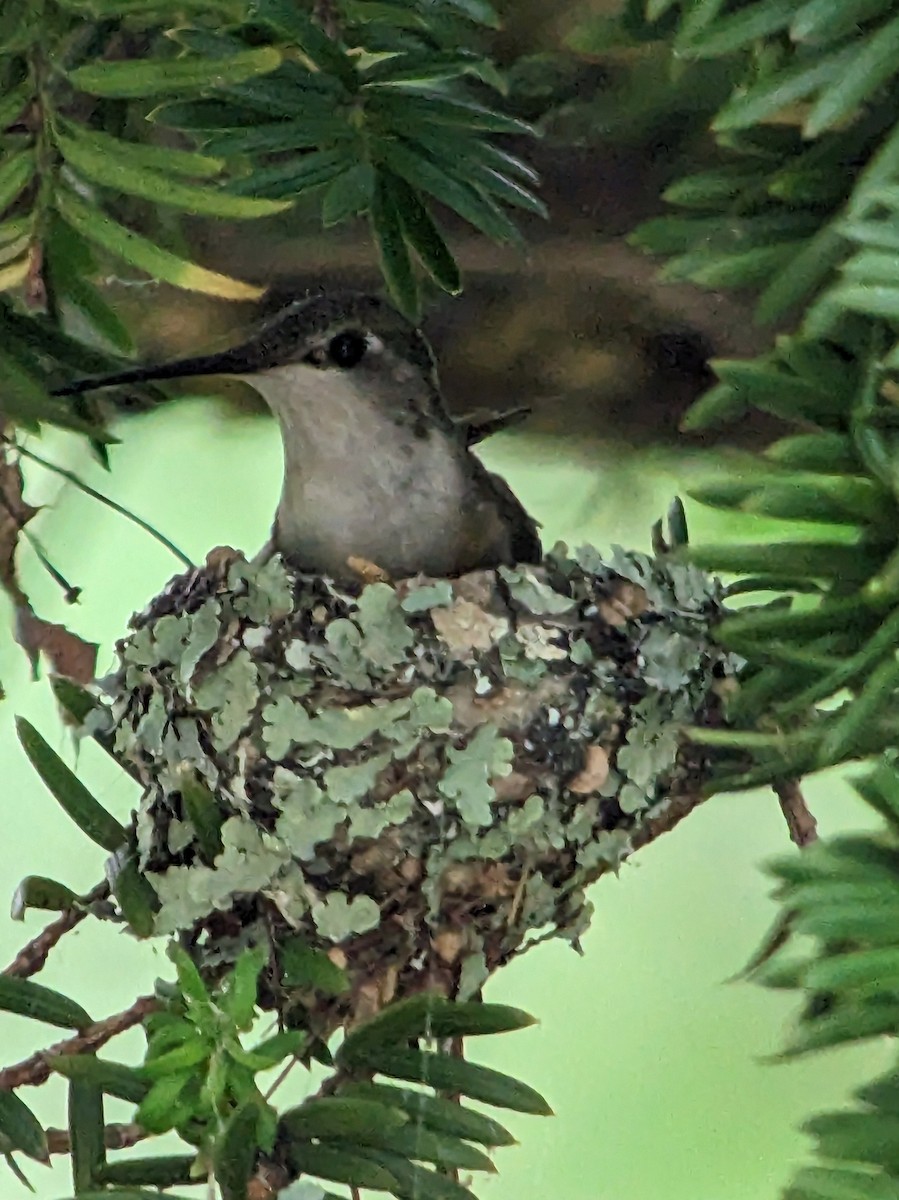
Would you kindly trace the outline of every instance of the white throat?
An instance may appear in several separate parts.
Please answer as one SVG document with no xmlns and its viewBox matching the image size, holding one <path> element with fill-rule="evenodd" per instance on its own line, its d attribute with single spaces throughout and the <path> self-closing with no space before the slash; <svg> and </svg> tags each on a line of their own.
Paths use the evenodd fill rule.
<svg viewBox="0 0 899 1200">
<path fill-rule="evenodd" d="M 421 572 L 437 575 L 450 574 L 458 558 L 463 529 L 462 501 L 466 491 L 464 456 L 449 437 L 435 426 L 424 433 L 412 423 L 399 423 L 347 372 L 320 370 L 300 364 L 293 364 L 243 378 L 262 396 L 279 421 L 283 437 L 285 474 L 275 533 L 276 544 L 298 567 L 346 578 L 348 557 L 354 556 L 372 561 L 398 577 Z"/>
</svg>

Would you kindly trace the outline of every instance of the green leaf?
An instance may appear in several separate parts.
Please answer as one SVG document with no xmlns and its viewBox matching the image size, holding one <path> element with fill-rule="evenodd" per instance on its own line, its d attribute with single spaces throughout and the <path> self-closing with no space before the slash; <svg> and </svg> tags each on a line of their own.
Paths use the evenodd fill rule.
<svg viewBox="0 0 899 1200">
<path fill-rule="evenodd" d="M 824 44 L 837 41 L 847 34 L 857 34 L 858 29 L 867 20 L 887 10 L 892 6 L 893 0 L 857 0 L 836 4 L 831 0 L 809 0 L 800 9 L 793 20 L 790 29 L 791 41 Z"/>
<path fill-rule="evenodd" d="M 453 9 L 462 16 L 474 23 L 482 25 L 488 28 L 497 29 L 502 28 L 502 20 L 494 7 L 485 0 L 443 0 L 444 5 Z"/>
<path fill-rule="evenodd" d="M 71 1146 L 72 1175 L 76 1193 L 86 1190 L 97 1182 L 99 1172 L 105 1163 L 104 1120 L 103 1094 L 98 1086 L 91 1080 L 74 1078 L 69 1080 L 68 1093 L 68 1124 Z"/>
<path fill-rule="evenodd" d="M 392 186 L 392 176 L 383 169 L 378 171 L 370 214 L 372 230 L 379 254 L 382 271 L 390 294 L 397 307 L 411 320 L 417 320 L 420 310 L 418 287 L 404 236 L 403 227 Z"/>
<path fill-rule="evenodd" d="M 701 172 L 682 178 L 666 188 L 662 194 L 667 203 L 690 209 L 716 209 L 737 200 L 746 189 L 760 186 L 763 178 L 755 167 L 742 165 Z"/>
<path fill-rule="evenodd" d="M 306 1142 L 295 1145 L 287 1143 L 285 1150 L 292 1170 L 353 1187 L 369 1188 L 393 1193 L 396 1182 L 392 1174 L 370 1159 L 343 1149 L 336 1150 L 331 1147 Z"/>
<path fill-rule="evenodd" d="M 98 1172 L 98 1181 L 127 1188 L 167 1188 L 180 1184 L 197 1184 L 199 1177 L 197 1173 L 198 1160 L 196 1155 L 159 1155 L 135 1157 L 105 1164 Z M 159 1198 L 159 1193 L 155 1192 L 154 1197 Z"/>
<path fill-rule="evenodd" d="M 31 875 L 22 880 L 16 889 L 11 908 L 11 916 L 13 920 L 23 920 L 26 912 L 30 909 L 61 912 L 79 905 L 79 897 L 75 892 L 65 885 L 47 877 Z"/>
<path fill-rule="evenodd" d="M 463 50 L 436 51 L 432 53 L 417 51 L 399 52 L 377 60 L 362 71 L 361 82 L 364 86 L 375 84 L 397 87 L 406 87 L 410 85 L 421 87 L 471 74 L 492 86 L 497 82 L 496 69 L 486 62 L 483 57 L 471 51 Z"/>
<path fill-rule="evenodd" d="M 691 407 L 681 421 L 681 429 L 686 432 L 693 432 L 716 427 L 740 419 L 749 411 L 750 403 L 745 394 L 729 384 L 721 383 L 706 391 Z"/>
<path fill-rule="evenodd" d="M 552 1110 L 542 1096 L 527 1085 L 505 1074 L 451 1056 L 425 1051 L 396 1049 L 391 1047 L 378 1047 L 365 1055 L 366 1066 L 376 1072 L 401 1079 L 424 1083 L 437 1091 L 456 1093 L 496 1106 L 537 1115 L 552 1115 Z"/>
<path fill-rule="evenodd" d="M 446 1098 L 430 1095 L 423 1091 L 415 1091 L 383 1084 L 363 1083 L 351 1083 L 341 1086 L 341 1094 L 361 1099 L 371 1099 L 401 1109 L 417 1124 L 487 1146 L 503 1146 L 517 1144 L 513 1135 L 494 1119 Z"/>
<path fill-rule="evenodd" d="M 5 211 L 28 185 L 34 176 L 36 167 L 34 152 L 31 149 L 10 153 L 0 161 L 0 214 Z"/>
<path fill-rule="evenodd" d="M 797 541 L 750 544 L 708 544 L 691 548 L 688 555 L 691 562 L 705 570 L 728 572 L 739 574 L 765 574 L 774 579 L 788 577 L 828 579 L 840 578 L 844 582 L 861 582 L 870 576 L 876 568 L 876 561 L 866 548 L 837 542 L 803 542 Z"/>
<path fill-rule="evenodd" d="M 406 242 L 414 251 L 425 270 L 443 290 L 451 294 L 458 294 L 462 287 L 459 269 L 441 233 L 427 209 L 413 188 L 397 176 L 384 173 L 385 182 L 392 196 Z"/>
<path fill-rule="evenodd" d="M 803 1123 L 803 1130 L 818 1139 L 818 1154 L 829 1159 L 843 1159 L 874 1164 L 883 1168 L 891 1175 L 899 1174 L 899 1118 L 890 1115 L 866 1112 L 838 1112 L 818 1115 Z"/>
<path fill-rule="evenodd" d="M 885 601 L 881 601 L 880 610 L 874 607 L 862 608 L 856 598 L 850 600 L 825 601 L 815 608 L 807 611 L 794 611 L 787 609 L 754 611 L 745 615 L 729 616 L 718 628 L 717 635 L 729 646 L 736 648 L 741 645 L 748 649 L 748 641 L 769 641 L 773 639 L 786 639 L 803 643 L 822 635 L 844 630 L 863 630 L 878 622 L 878 612 L 889 606 Z"/>
<path fill-rule="evenodd" d="M 473 1193 L 452 1178 L 432 1171 L 410 1162 L 405 1156 L 381 1149 L 370 1147 L 361 1147 L 359 1152 L 388 1170 L 396 1181 L 391 1190 L 400 1200 L 474 1200 Z"/>
<path fill-rule="evenodd" d="M 224 814 L 219 807 L 213 794 L 205 782 L 194 774 L 186 776 L 179 781 L 179 790 L 185 814 L 193 826 L 202 858 L 208 865 L 212 865 L 217 857 L 223 852 L 221 830 L 224 823 Z"/>
<path fill-rule="evenodd" d="M 42 1125 L 17 1093 L 12 1091 L 0 1091 L 0 1132 L 11 1144 L 13 1148 L 42 1163 L 49 1164 L 50 1159 L 46 1137 Z"/>
<path fill-rule="evenodd" d="M 60 119 L 60 127 L 68 131 L 75 140 L 93 150 L 95 154 L 104 154 L 114 157 L 118 163 L 161 173 L 165 175 L 181 175 L 191 178 L 213 178 L 221 174 L 225 165 L 224 160 L 201 153 L 175 148 L 171 146 L 127 141 L 95 129 L 89 129 L 72 121 Z"/>
<path fill-rule="evenodd" d="M 881 488 L 868 479 L 845 476 L 818 476 L 811 473 L 788 472 L 767 472 L 756 468 L 746 473 L 733 473 L 690 489 L 689 496 L 706 505 L 786 519 L 849 525 L 886 523 L 891 525 L 895 522 L 889 499 Z"/>
<path fill-rule="evenodd" d="M 794 14 L 801 5 L 803 0 L 757 0 L 734 12 L 729 14 L 698 32 L 691 38 L 679 40 L 679 52 L 685 56 L 694 57 L 714 57 L 730 54 L 747 46 L 753 42 L 778 32 L 789 25 Z"/>
<path fill-rule="evenodd" d="M 95 62 L 75 69 L 69 73 L 69 80 L 76 89 L 92 95 L 127 99 L 166 94 L 180 95 L 188 90 L 219 87 L 227 83 L 237 83 L 274 70 L 282 64 L 282 53 L 274 46 L 251 49 L 221 58 L 209 59 L 196 57 Z"/>
<path fill-rule="evenodd" d="M 71 1200 L 160 1200 L 160 1192 L 154 1189 L 126 1188 L 104 1188 L 99 1190 L 93 1189 L 79 1191 Z M 166 1200 L 196 1200 L 195 1195 L 190 1197 L 180 1194 L 165 1192 Z"/>
<path fill-rule="evenodd" d="M 844 420 L 848 414 L 850 398 L 840 389 L 824 389 L 789 372 L 777 362 L 761 360 L 725 360 L 713 359 L 708 363 L 724 384 L 732 388 L 750 405 L 789 420 L 801 420 L 824 424 L 828 418 Z"/>
<path fill-rule="evenodd" d="M 899 15 L 862 41 L 854 42 L 852 60 L 834 83 L 823 92 L 805 121 L 804 132 L 810 138 L 818 137 L 825 130 L 833 127 L 851 115 L 882 86 L 895 75 L 899 66 Z"/>
<path fill-rule="evenodd" d="M 422 190 L 455 211 L 461 217 L 492 239 L 501 242 L 520 243 L 521 238 L 517 229 L 493 201 L 465 183 L 461 183 L 424 157 L 397 142 L 385 142 L 382 148 L 384 160 L 389 168 L 417 190 Z"/>
<path fill-rule="evenodd" d="M 25 81 L 13 87 L 8 87 L 4 95 L 0 96 L 0 129 L 5 130 L 19 117 L 32 95 L 32 87 L 30 79 L 26 79 Z M 0 46 L 3 46 L 2 35 L 2 25 L 0 25 Z"/>
<path fill-rule="evenodd" d="M 738 92 L 723 106 L 712 123 L 712 128 L 718 132 L 741 129 L 760 124 L 776 116 L 789 106 L 808 97 L 817 90 L 839 80 L 855 59 L 855 46 L 814 61 L 811 66 L 804 62 L 775 74 L 745 92 Z"/>
<path fill-rule="evenodd" d="M 207 1062 L 210 1056 L 210 1048 L 199 1032 L 195 1034 L 194 1038 L 173 1049 L 157 1054 L 147 1055 L 142 1069 L 148 1079 L 161 1080 L 189 1071 Z"/>
<path fill-rule="evenodd" d="M 238 1030 L 245 1030 L 251 1027 L 255 1015 L 259 975 L 266 963 L 268 956 L 268 949 L 264 944 L 249 948 L 245 948 L 240 954 L 234 966 L 221 986 L 219 1006 L 231 1019 Z"/>
<path fill-rule="evenodd" d="M 123 860 L 117 863 L 111 881 L 112 891 L 121 910 L 122 915 L 134 934 L 142 939 L 153 936 L 155 929 L 155 916 L 159 909 L 159 900 L 156 892 L 147 878 L 140 872 L 135 855 L 130 851 Z"/>
<path fill-rule="evenodd" d="M 29 351 L 18 340 L 7 339 L 0 351 L 0 385 L 3 411 L 18 424 L 34 432 L 38 430 L 42 421 L 98 438 L 104 435 L 101 427 L 77 415 L 70 403 L 50 396 Z M 37 326 L 36 319 L 30 336 L 32 342 Z"/>
<path fill-rule="evenodd" d="M 834 991 L 850 991 L 873 995 L 899 988 L 899 946 L 890 946 L 855 951 L 826 957 L 813 962 L 806 968 L 804 985 L 807 989 Z"/>
<path fill-rule="evenodd" d="M 147 120 L 167 128 L 194 131 L 212 131 L 224 129 L 239 130 L 258 121 L 258 112 L 249 106 L 217 100 L 181 101 L 165 103 L 152 110 L 147 116 Z M 201 155 L 211 161 L 221 161 L 211 156 Z"/>
<path fill-rule="evenodd" d="M 899 286 L 881 286 L 865 283 L 857 283 L 835 287 L 828 295 L 828 301 L 833 304 L 868 317 L 880 317 L 892 321 L 899 319 Z"/>
<path fill-rule="evenodd" d="M 828 223 L 808 240 L 799 252 L 792 256 L 789 263 L 777 272 L 759 297 L 755 310 L 756 320 L 763 324 L 774 322 L 812 295 L 827 281 L 846 254 L 846 239 L 837 226 Z"/>
<path fill-rule="evenodd" d="M 368 103 L 375 111 L 382 114 L 399 133 L 416 137 L 419 127 L 425 134 L 432 125 L 456 126 L 465 131 L 470 139 L 472 131 L 534 136 L 534 128 L 522 121 L 476 103 L 449 97 L 432 89 L 405 88 L 400 92 L 385 85 L 371 84 L 360 89 Z"/>
<path fill-rule="evenodd" d="M 870 806 L 877 812 L 894 828 L 899 827 L 899 772 L 882 762 L 873 772 L 852 781 L 855 789 Z"/>
<path fill-rule="evenodd" d="M 398 1155 L 405 1159 L 431 1163 L 444 1170 L 475 1170 L 494 1173 L 495 1169 L 489 1157 L 480 1150 L 453 1136 L 410 1124 L 400 1128 L 383 1127 L 375 1131 L 354 1135 L 349 1145 L 364 1148 L 382 1149 Z"/>
<path fill-rule="evenodd" d="M 230 190 L 236 194 L 263 194 L 274 197 L 295 196 L 330 183 L 344 174 L 350 167 L 352 161 L 348 146 L 337 150 L 313 151 L 293 159 L 265 167 L 255 169 L 244 179 L 236 180 L 230 184 Z"/>
<path fill-rule="evenodd" d="M 859 743 L 859 733 L 871 727 L 879 714 L 892 705 L 899 680 L 899 666 L 894 653 L 888 658 L 879 664 L 871 673 L 860 692 L 841 716 L 836 719 L 824 738 L 820 752 L 820 759 L 826 766 L 846 758 L 853 756 L 853 750 Z"/>
<path fill-rule="evenodd" d="M 126 843 L 128 835 L 123 826 L 100 804 L 32 725 L 24 717 L 17 717 L 16 726 L 19 740 L 29 760 L 48 789 L 66 813 L 91 840 L 111 853 Z"/>
<path fill-rule="evenodd" d="M 129 195 L 139 196 L 156 204 L 168 205 L 196 214 L 216 216 L 232 219 L 253 219 L 278 213 L 290 207 L 290 202 L 238 196 L 222 190 L 182 183 L 162 173 L 121 157 L 116 151 L 94 143 L 90 136 L 81 134 L 72 138 L 60 134 L 56 137 L 59 148 L 70 167 L 93 182 Z"/>
<path fill-rule="evenodd" d="M 284 1030 L 261 1041 L 244 1053 L 245 1057 L 244 1061 L 255 1071 L 268 1069 L 278 1064 L 288 1057 L 298 1057 L 308 1051 L 309 1035 L 303 1030 Z"/>
<path fill-rule="evenodd" d="M 328 188 L 322 200 L 322 223 L 327 228 L 338 224 L 347 219 L 367 210 L 372 202 L 375 180 L 375 171 L 370 162 L 359 162 L 349 168 L 335 178 Z"/>
<path fill-rule="evenodd" d="M 130 332 L 116 311 L 105 299 L 97 287 L 85 278 L 60 265 L 58 256 L 53 259 L 53 278 L 60 296 L 77 309 L 102 340 L 121 353 L 128 355 L 134 352 L 134 343 Z"/>
<path fill-rule="evenodd" d="M 184 1071 L 175 1074 L 167 1075 L 155 1081 L 150 1091 L 141 1102 L 136 1113 L 136 1121 L 149 1133 L 163 1133 L 190 1119 L 196 1112 L 198 1105 L 198 1085 L 194 1072 Z"/>
<path fill-rule="evenodd" d="M 222 1200 L 244 1200 L 247 1194 L 247 1186 L 254 1170 L 258 1153 L 258 1140 L 257 1129 L 259 1114 L 258 1104 L 254 1099 L 243 1103 L 229 1116 L 221 1133 L 216 1140 L 213 1158 L 216 1179 L 221 1188 Z"/>
<path fill-rule="evenodd" d="M 286 989 L 301 988 L 312 988 L 331 996 L 340 995 L 348 989 L 349 981 L 346 972 L 332 962 L 325 951 L 312 948 L 300 937 L 293 937 L 283 942 L 280 948 L 281 983 Z"/>
<path fill-rule="evenodd" d="M 662 278 L 668 281 L 685 279 L 707 288 L 745 288 L 758 285 L 768 279 L 772 273 L 788 269 L 788 265 L 794 261 L 803 244 L 799 242 L 781 242 L 735 254 L 712 247 L 700 247 L 683 256 L 670 260 L 662 270 Z"/>
<path fill-rule="evenodd" d="M 863 1173 L 854 1168 L 844 1169 L 829 1165 L 825 1167 L 805 1167 L 796 1172 L 789 1186 L 783 1191 L 783 1200 L 899 1200 L 899 1186 L 896 1181 L 881 1173 L 875 1174 Z"/>
<path fill-rule="evenodd" d="M 335 76 L 351 89 L 355 89 L 357 77 L 355 62 L 337 41 L 333 40 L 300 9 L 293 0 L 253 0 L 253 19 L 270 25 L 299 46 L 313 63 L 324 72 Z"/>
<path fill-rule="evenodd" d="M 29 980 L 3 975 L 0 979 L 0 1010 L 16 1013 L 54 1026 L 82 1030 L 91 1024 L 91 1018 L 82 1006 L 65 995 Z"/>
<path fill-rule="evenodd" d="M 83 1078 L 95 1084 L 102 1092 L 136 1104 L 140 1102 L 148 1092 L 151 1086 L 139 1069 L 119 1063 L 100 1059 L 92 1054 L 54 1055 L 46 1055 L 48 1065 L 55 1071 L 68 1079 Z"/>
<path fill-rule="evenodd" d="M 152 277 L 180 288 L 230 299 L 258 299 L 263 289 L 204 268 L 181 258 L 164 249 L 90 206 L 72 190 L 58 189 L 54 198 L 57 210 L 63 220 L 75 230 L 113 255 L 131 264 Z"/>
<path fill-rule="evenodd" d="M 212 1004 L 209 992 L 193 960 L 187 951 L 176 942 L 171 942 L 167 949 L 167 955 L 175 965 L 179 984 L 182 994 L 191 1012 L 192 1019 L 196 1022 L 204 1022 L 212 1013 Z"/>
<path fill-rule="evenodd" d="M 204 141 L 209 153 L 230 156 L 249 154 L 266 154 L 317 147 L 335 142 L 345 143 L 337 149 L 346 161 L 355 161 L 355 146 L 358 135 L 338 112 L 319 118 L 306 118 L 294 121 L 282 120 L 251 125 L 241 129 L 220 130 Z M 322 153 L 336 152 L 329 149 Z"/>
<path fill-rule="evenodd" d="M 525 1028 L 535 1024 L 534 1018 L 521 1010 L 502 1005 L 450 1001 L 435 992 L 424 992 L 386 1007 L 378 1014 L 347 1035 L 337 1055 L 337 1061 L 346 1064 L 363 1061 L 372 1050 L 395 1043 L 402 1043 L 414 1038 L 429 1037 L 441 1039 L 505 1032 Z"/>
<path fill-rule="evenodd" d="M 279 1124 L 287 1136 L 296 1143 L 304 1139 L 335 1138 L 361 1141 L 369 1137 L 375 1137 L 383 1131 L 397 1129 L 405 1125 L 408 1119 L 404 1113 L 380 1103 L 369 1100 L 327 1096 L 309 1099 L 299 1106 L 285 1112 L 281 1117 Z"/>
<path fill-rule="evenodd" d="M 459 145 L 457 139 L 450 140 L 436 136 L 423 134 L 407 140 L 407 144 L 417 151 L 421 148 L 435 163 L 459 181 L 475 188 L 481 192 L 496 196 L 498 200 L 545 218 L 549 215 L 545 204 L 530 191 L 505 175 L 503 171 L 498 169 L 498 164 L 487 161 L 489 156 L 482 153 L 484 146 L 489 148 L 489 144 L 469 139 L 467 144 Z"/>
</svg>

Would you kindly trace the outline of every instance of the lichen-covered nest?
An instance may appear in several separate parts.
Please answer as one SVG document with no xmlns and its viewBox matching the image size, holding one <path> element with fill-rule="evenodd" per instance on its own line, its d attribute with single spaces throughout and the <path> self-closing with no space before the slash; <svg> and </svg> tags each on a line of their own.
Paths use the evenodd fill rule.
<svg viewBox="0 0 899 1200">
<path fill-rule="evenodd" d="M 139 863 L 159 898 L 156 932 L 181 932 L 205 965 L 227 964 L 246 943 L 266 939 L 272 955 L 264 999 L 289 1019 L 291 1006 L 322 1010 L 322 997 L 291 990 L 291 976 L 323 952 L 349 976 L 350 990 L 330 1004 L 325 1025 L 363 1015 L 424 984 L 454 995 L 471 995 L 497 966 L 535 940 L 555 934 L 576 942 L 590 918 L 583 886 L 625 857 L 642 829 L 686 791 L 695 795 L 704 765 L 697 751 L 681 748 L 680 728 L 710 719 L 728 663 L 709 636 L 718 612 L 717 585 L 694 567 L 617 550 L 607 562 L 589 547 L 572 555 L 560 545 L 537 567 L 480 571 L 451 581 L 420 578 L 347 587 L 288 571 L 278 558 L 254 564 L 232 551 L 215 552 L 204 568 L 179 577 L 132 623 L 133 631 L 118 647 L 120 666 L 105 682 L 106 723 L 119 755 L 145 786 L 136 821 Z"/>
</svg>

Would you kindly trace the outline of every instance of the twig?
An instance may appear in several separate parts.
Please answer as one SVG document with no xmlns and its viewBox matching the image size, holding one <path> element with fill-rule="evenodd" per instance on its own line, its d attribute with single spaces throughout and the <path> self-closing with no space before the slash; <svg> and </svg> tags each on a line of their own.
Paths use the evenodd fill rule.
<svg viewBox="0 0 899 1200">
<path fill-rule="evenodd" d="M 45 964 L 50 952 L 63 936 L 78 925 L 88 914 L 87 908 L 89 904 L 108 898 L 110 890 L 108 883 L 104 882 L 95 886 L 84 898 L 82 907 L 66 909 L 40 933 L 19 950 L 15 957 L 1 974 L 22 978 L 26 978 L 39 972 Z"/>
<path fill-rule="evenodd" d="M 118 1150 L 127 1149 L 152 1135 L 135 1123 L 110 1123 L 104 1126 L 104 1147 L 109 1150 Z M 68 1130 L 49 1128 L 46 1131 L 48 1151 L 50 1155 L 71 1153 L 71 1138 Z"/>
<path fill-rule="evenodd" d="M 808 808 L 797 779 L 774 783 L 773 787 L 778 799 L 787 824 L 790 837 L 794 844 L 802 849 L 817 841 L 817 821 Z"/>
<path fill-rule="evenodd" d="M 316 0 L 313 9 L 313 17 L 330 39 L 336 39 L 339 35 L 339 23 L 335 5 L 332 0 Z"/>
<path fill-rule="evenodd" d="M 159 1008 L 161 1003 L 156 996 L 142 996 L 127 1009 L 88 1026 L 75 1036 L 37 1052 L 21 1062 L 0 1070 L 0 1091 L 10 1091 L 25 1084 L 38 1085 L 45 1083 L 52 1073 L 47 1060 L 49 1056 L 92 1053 L 120 1033 L 141 1023 L 145 1017 Z"/>
<path fill-rule="evenodd" d="M 149 534 L 167 549 L 189 569 L 196 567 L 191 559 L 169 539 L 132 511 L 87 484 L 74 473 L 42 457 L 21 444 L 10 440 L 10 444 L 15 446 L 18 452 L 48 470 L 67 480 L 91 498 L 100 502 L 132 522 Z"/>
</svg>

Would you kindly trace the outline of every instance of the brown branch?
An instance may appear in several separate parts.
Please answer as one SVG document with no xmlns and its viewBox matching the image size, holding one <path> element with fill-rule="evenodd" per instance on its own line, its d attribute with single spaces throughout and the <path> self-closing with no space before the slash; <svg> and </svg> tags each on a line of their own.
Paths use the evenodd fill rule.
<svg viewBox="0 0 899 1200">
<path fill-rule="evenodd" d="M 109 1123 L 104 1128 L 104 1145 L 107 1150 L 121 1150 L 129 1148 L 150 1136 L 141 1126 L 135 1123 Z M 48 1151 L 50 1155 L 71 1153 L 71 1138 L 68 1130 L 49 1128 L 46 1131 Z"/>
<path fill-rule="evenodd" d="M 104 882 L 95 886 L 84 899 L 84 907 L 66 909 L 39 934 L 20 949 L 13 960 L 3 971 L 3 975 L 26 978 L 39 972 L 45 964 L 50 952 L 64 935 L 76 927 L 88 914 L 87 906 L 94 902 L 106 899 L 109 895 L 110 889 L 108 883 Z"/>
<path fill-rule="evenodd" d="M 64 1040 L 34 1054 L 16 1064 L 0 1070 L 0 1091 L 9 1091 L 23 1085 L 40 1085 L 47 1081 L 52 1071 L 47 1060 L 50 1056 L 92 1053 L 122 1032 L 141 1023 L 145 1017 L 160 1008 L 160 1002 L 156 996 L 142 996 L 127 1009 L 88 1026 L 74 1037 Z"/>
<path fill-rule="evenodd" d="M 772 785 L 780 803 L 791 839 L 796 846 L 802 849 L 817 841 L 817 821 L 808 808 L 798 781 L 794 779 L 775 783 Z"/>
</svg>

